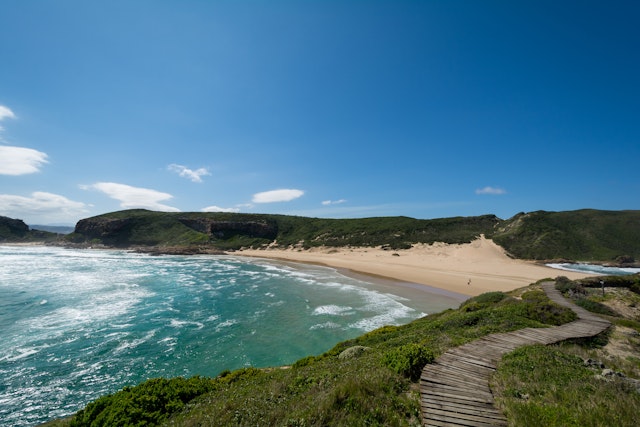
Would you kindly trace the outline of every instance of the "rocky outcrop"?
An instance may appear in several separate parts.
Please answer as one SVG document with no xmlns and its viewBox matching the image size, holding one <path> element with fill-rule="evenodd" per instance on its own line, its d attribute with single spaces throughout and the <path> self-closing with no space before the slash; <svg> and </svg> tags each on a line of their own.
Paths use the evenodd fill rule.
<svg viewBox="0 0 640 427">
<path fill-rule="evenodd" d="M 0 242 L 51 242 L 57 239 L 57 234 L 39 230 L 33 230 L 20 219 L 13 219 L 8 217 L 0 216 Z"/>
<path fill-rule="evenodd" d="M 209 214 L 192 214 L 158 213 L 140 210 L 123 211 L 116 215 L 104 215 L 81 220 L 77 223 L 74 233 L 66 240 L 78 244 L 102 244 L 108 246 L 149 249 L 158 246 L 160 253 L 185 253 L 208 253 L 216 247 L 227 249 L 226 242 L 240 240 L 251 243 L 252 240 L 271 241 L 277 237 L 278 231 L 277 222 L 266 218 L 247 217 L 227 218 L 213 217 Z"/>
<path fill-rule="evenodd" d="M 277 224 L 264 221 L 223 221 L 204 218 L 181 218 L 179 221 L 188 227 L 217 239 L 227 239 L 236 235 L 241 235 L 253 238 L 262 238 L 272 240 L 277 237 L 278 229 Z"/>
<path fill-rule="evenodd" d="M 83 236 L 88 239 L 103 239 L 111 237 L 120 233 L 130 226 L 132 220 L 129 218 L 118 219 L 112 218 L 87 218 L 79 221 L 76 225 L 74 232 Z"/>
<path fill-rule="evenodd" d="M 358 357 L 363 353 L 371 349 L 369 348 L 371 347 L 359 346 L 353 346 L 348 348 L 341 352 L 338 356 L 339 359 L 344 360 Z"/>
<path fill-rule="evenodd" d="M 4 238 L 6 239 L 12 237 L 23 237 L 29 232 L 29 228 L 22 220 L 9 218 L 9 217 L 0 216 L 0 239 Z"/>
</svg>

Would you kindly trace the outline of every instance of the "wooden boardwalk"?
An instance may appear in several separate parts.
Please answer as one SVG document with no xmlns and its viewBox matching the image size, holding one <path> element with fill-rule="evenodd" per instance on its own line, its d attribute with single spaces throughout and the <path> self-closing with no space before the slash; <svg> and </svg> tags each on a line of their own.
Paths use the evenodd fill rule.
<svg viewBox="0 0 640 427">
<path fill-rule="evenodd" d="M 610 326 L 610 322 L 577 306 L 566 299 L 555 288 L 555 282 L 545 282 L 541 286 L 551 300 L 576 312 L 578 320 L 561 326 L 546 328 L 527 328 L 507 333 L 493 334 L 447 351 L 432 364 L 427 365 L 423 370 L 420 383 L 422 416 L 422 425 L 427 426 L 507 426 L 507 421 L 502 412 L 495 408 L 493 396 L 488 384 L 490 376 L 496 369 L 497 363 L 503 355 L 521 346 L 535 344 L 550 344 L 573 338 L 592 337 L 602 332 Z"/>
</svg>

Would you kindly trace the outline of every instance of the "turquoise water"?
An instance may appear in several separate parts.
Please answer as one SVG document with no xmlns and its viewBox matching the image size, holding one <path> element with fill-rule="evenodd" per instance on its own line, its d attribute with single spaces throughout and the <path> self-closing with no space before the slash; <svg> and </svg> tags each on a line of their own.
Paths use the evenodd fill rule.
<svg viewBox="0 0 640 427">
<path fill-rule="evenodd" d="M 0 246 L 0 418 L 3 426 L 32 425 L 73 413 L 95 398 L 149 378 L 199 375 L 214 376 L 223 370 L 249 366 L 260 367 L 289 364 L 305 356 L 324 352 L 339 342 L 387 324 L 402 324 L 424 315 L 459 305 L 460 299 L 438 293 L 426 292 L 425 287 L 348 277 L 328 268 L 227 256 L 151 256 L 119 251 L 70 250 L 61 248 Z"/>
<path fill-rule="evenodd" d="M 613 267 L 584 263 L 552 263 L 546 265 L 550 267 L 567 271 L 571 271 L 585 273 L 589 273 L 597 275 L 630 275 L 640 273 L 640 268 L 627 268 Z"/>
</svg>

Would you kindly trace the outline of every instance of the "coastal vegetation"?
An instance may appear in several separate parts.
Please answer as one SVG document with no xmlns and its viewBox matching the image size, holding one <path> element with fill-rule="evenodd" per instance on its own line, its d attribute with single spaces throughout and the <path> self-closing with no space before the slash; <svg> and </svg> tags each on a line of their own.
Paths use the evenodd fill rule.
<svg viewBox="0 0 640 427">
<path fill-rule="evenodd" d="M 492 381 L 492 387 L 498 407 L 502 409 L 512 425 L 578 426 L 637 426 L 637 408 L 640 403 L 640 316 L 640 275 L 589 278 L 573 281 L 560 277 L 556 280 L 558 289 L 567 297 L 588 310 L 602 315 L 614 325 L 608 332 L 588 340 L 571 340 L 552 346 L 532 346 L 522 347 L 504 356 Z"/>
<path fill-rule="evenodd" d="M 586 209 L 576 211 L 554 212 L 539 211 L 519 214 L 499 225 L 491 235 L 494 241 L 505 248 L 514 258 L 546 260 L 561 258 L 585 261 L 610 261 L 620 263 L 631 262 L 640 259 L 640 211 L 607 211 Z"/>
<path fill-rule="evenodd" d="M 640 259 L 640 211 L 616 211 L 584 210 L 561 212 L 549 212 L 541 211 L 518 214 L 505 221 L 493 215 L 431 219 L 417 219 L 406 217 L 385 217 L 350 219 L 326 219 L 279 215 L 228 213 L 170 213 L 141 210 L 126 210 L 80 220 L 73 233 L 64 238 L 67 243 L 116 247 L 135 247 L 147 250 L 194 252 L 229 251 L 246 247 L 261 248 L 269 246 L 282 248 L 343 247 L 381 247 L 396 250 L 410 248 L 413 244 L 442 242 L 454 244 L 471 242 L 481 235 L 491 238 L 515 258 L 538 260 L 572 260 L 632 264 Z"/>
<path fill-rule="evenodd" d="M 223 372 L 215 378 L 174 379 L 170 380 L 154 379 L 98 399 L 70 419 L 57 421 L 51 425 L 66 426 L 95 426 L 110 425 L 104 420 L 118 420 L 118 425 L 157 425 L 180 426 L 213 425 L 352 426 L 357 425 L 420 426 L 418 379 L 422 367 L 449 349 L 492 333 L 509 331 L 527 327 L 544 327 L 566 323 L 576 318 L 575 313 L 550 301 L 537 284 L 508 293 L 490 292 L 467 300 L 458 308 L 427 316 L 402 326 L 386 326 L 339 344 L 322 354 L 304 358 L 289 367 L 263 369 L 251 368 Z M 614 330 L 596 338 L 546 347 L 534 346 L 520 348 L 505 357 L 492 383 L 499 403 L 514 425 L 632 425 L 640 397 L 631 381 L 622 381 L 619 373 L 636 379 L 640 371 L 639 319 L 619 314 L 613 318 Z M 622 303 L 629 308 L 640 301 L 640 296 L 623 287 L 623 281 L 632 285 L 640 281 L 640 277 L 628 276 L 622 279 L 604 278 L 618 283 L 618 288 L 606 288 L 610 303 Z M 618 356 L 607 352 L 607 345 L 620 334 L 620 328 L 637 332 L 626 337 L 632 356 Z M 600 372 L 583 361 L 595 357 L 616 371 L 615 375 L 603 379 L 597 378 Z M 602 298 L 600 289 L 594 287 L 584 298 L 597 300 Z M 614 297 L 612 289 L 630 293 L 623 299 Z M 583 285 L 559 279 L 567 289 Z"/>
</svg>

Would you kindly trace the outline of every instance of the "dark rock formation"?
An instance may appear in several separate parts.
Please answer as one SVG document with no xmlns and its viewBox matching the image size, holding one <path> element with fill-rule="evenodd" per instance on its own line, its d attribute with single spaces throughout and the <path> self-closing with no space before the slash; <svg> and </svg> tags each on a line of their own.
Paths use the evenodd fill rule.
<svg viewBox="0 0 640 427">
<path fill-rule="evenodd" d="M 11 240 L 15 238 L 22 238 L 26 236 L 29 232 L 29 228 L 22 220 L 9 218 L 9 217 L 0 216 L 0 240 Z"/>
<path fill-rule="evenodd" d="M 181 218 L 180 222 L 187 226 L 199 232 L 207 234 L 214 238 L 221 239 L 227 239 L 236 235 L 241 235 L 253 238 L 263 238 L 272 240 L 277 237 L 278 229 L 277 224 L 264 221 L 222 221 L 205 218 Z"/>
<path fill-rule="evenodd" d="M 21 220 L 0 216 L 0 242 L 52 242 L 59 238 L 57 234 L 44 231 L 30 229 L 30 227 Z"/>
<path fill-rule="evenodd" d="M 75 233 L 82 235 L 89 239 L 97 238 L 101 239 L 116 235 L 126 229 L 132 223 L 130 218 L 119 219 L 107 218 L 89 218 L 81 220 L 76 224 Z"/>
</svg>

